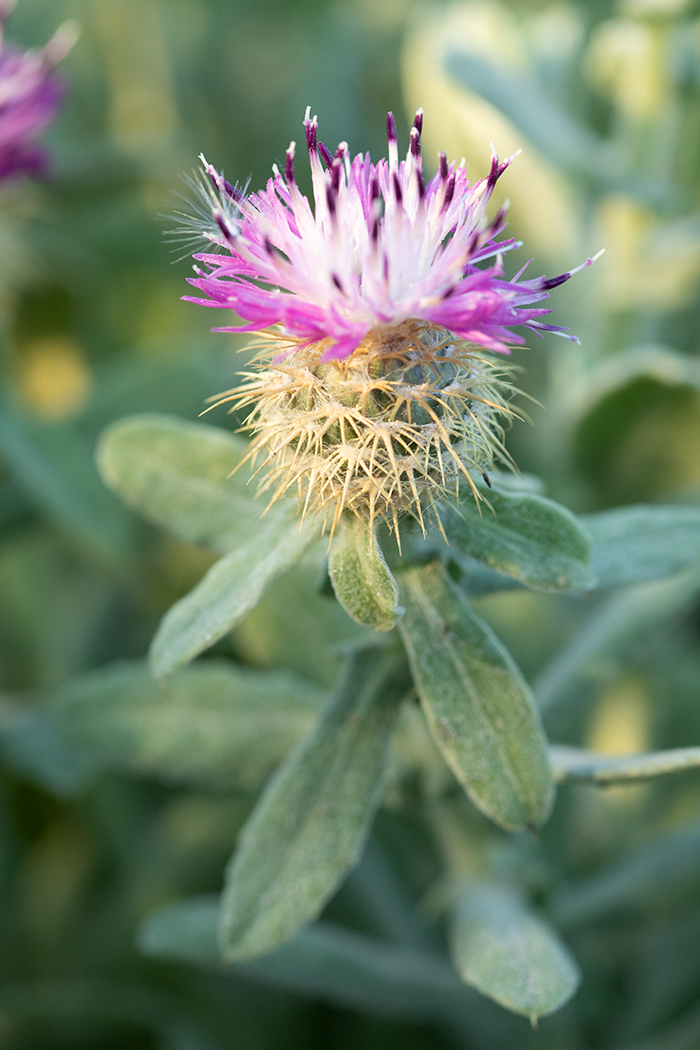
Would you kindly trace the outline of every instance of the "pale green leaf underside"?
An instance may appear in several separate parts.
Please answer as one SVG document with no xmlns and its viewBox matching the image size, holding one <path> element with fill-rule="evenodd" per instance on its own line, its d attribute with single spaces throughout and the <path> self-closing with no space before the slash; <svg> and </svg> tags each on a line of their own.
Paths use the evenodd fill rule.
<svg viewBox="0 0 700 1050">
<path fill-rule="evenodd" d="M 312 728 L 326 693 L 288 672 L 252 672 L 225 661 L 210 661 L 184 669 L 172 676 L 165 687 L 154 681 L 145 661 L 124 661 L 78 676 L 62 686 L 53 699 L 53 710 L 66 739 L 89 758 L 109 768 L 155 776 L 166 780 L 219 788 L 258 789 L 295 743 Z"/>
<path fill-rule="evenodd" d="M 408 680 L 395 654 L 373 648 L 358 651 L 351 661 L 342 684 L 310 736 L 295 749 L 271 781 L 243 831 L 226 877 L 221 919 L 221 945 L 225 958 L 237 961 L 267 953 L 292 937 L 303 925 L 315 918 L 349 869 L 357 862 L 382 792 L 388 743 Z"/>
<path fill-rule="evenodd" d="M 571 513 L 557 503 L 535 494 L 526 492 L 510 492 L 495 488 L 485 493 L 488 505 L 466 500 L 457 507 L 440 508 L 440 515 L 447 538 L 453 551 L 483 563 L 493 570 L 517 580 L 531 588 L 547 591 L 584 589 L 595 585 L 595 577 L 589 566 L 590 538 Z"/>
<path fill-rule="evenodd" d="M 145 414 L 125 418 L 111 425 L 101 435 L 97 450 L 98 466 L 105 482 L 129 504 L 150 520 L 188 541 L 204 545 L 224 553 L 255 538 L 265 506 L 264 501 L 255 501 L 255 484 L 249 485 L 250 471 L 245 467 L 237 469 L 245 455 L 247 441 L 223 429 L 164 415 Z"/>
<path fill-rule="evenodd" d="M 509 889 L 486 884 L 469 886 L 463 893 L 456 909 L 451 934 L 451 954 L 457 970 L 466 982 L 505 1007 L 534 1019 L 552 1012 L 569 1000 L 579 986 L 580 974 L 576 962 L 553 929 L 527 909 L 520 897 Z"/>
<path fill-rule="evenodd" d="M 570 781 L 588 782 L 602 786 L 633 782 L 687 770 L 700 768 L 700 747 L 688 747 L 641 754 L 612 756 L 574 747 L 554 745 L 550 747 L 549 753 L 554 777 L 557 782 Z"/>
<path fill-rule="evenodd" d="M 404 572 L 400 578 L 402 599 L 407 611 L 399 622 L 411 663 L 414 680 L 434 739 L 451 769 L 477 806 L 500 825 L 511 831 L 542 824 L 549 814 L 553 799 L 553 784 L 547 756 L 546 741 L 532 694 L 513 660 L 487 625 L 480 620 L 440 565 L 434 564 Z"/>
<path fill-rule="evenodd" d="M 371 627 L 378 631 L 388 631 L 394 627 L 398 613 L 398 588 L 372 530 L 354 518 L 343 520 L 334 539 L 329 556 L 329 574 L 336 597 L 351 618 L 364 626 Z"/>
</svg>

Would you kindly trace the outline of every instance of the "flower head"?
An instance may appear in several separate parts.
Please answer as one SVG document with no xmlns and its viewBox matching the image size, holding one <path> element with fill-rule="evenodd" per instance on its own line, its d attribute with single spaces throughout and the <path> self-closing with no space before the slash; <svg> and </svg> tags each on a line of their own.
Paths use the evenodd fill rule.
<svg viewBox="0 0 700 1050">
<path fill-rule="evenodd" d="M 6 2 L 0 4 L 0 180 L 24 174 L 35 175 L 44 173 L 48 165 L 48 158 L 45 149 L 35 141 L 40 132 L 54 120 L 63 98 L 65 86 L 55 72 L 56 65 L 63 58 L 74 42 L 76 34 L 74 25 L 68 22 L 60 28 L 48 44 L 39 52 L 23 51 L 4 42 L 3 30 L 13 4 Z"/>
<path fill-rule="evenodd" d="M 494 155 L 488 177 L 470 183 L 464 163 L 450 164 L 441 152 L 437 175 L 424 181 L 420 144 L 423 115 L 419 109 L 412 128 L 407 158 L 399 163 L 394 117 L 388 114 L 388 157 L 373 165 L 367 153 L 352 158 L 345 142 L 332 154 L 317 137 L 317 119 L 306 114 L 305 131 L 313 184 L 314 208 L 297 186 L 294 171 L 295 143 L 288 148 L 284 175 L 275 168 L 265 190 L 246 196 L 202 159 L 215 190 L 206 193 L 212 216 L 203 232 L 217 250 L 196 255 L 199 266 L 190 282 L 204 294 L 189 301 L 233 310 L 248 323 L 219 329 L 223 331 L 257 331 L 274 326 L 301 345 L 327 339 L 326 359 L 346 359 L 373 327 L 417 319 L 445 327 L 457 337 L 493 351 L 507 352 L 508 344 L 524 344 L 524 337 L 511 331 L 513 325 L 563 334 L 563 330 L 539 320 L 549 310 L 531 305 L 546 298 L 550 289 L 567 280 L 575 270 L 549 280 L 543 277 L 527 281 L 503 279 L 502 253 L 518 246 L 512 239 L 497 241 L 504 228 L 504 210 L 487 222 L 486 211 L 493 189 L 513 158 L 500 162 Z"/>
<path fill-rule="evenodd" d="M 511 239 L 499 240 L 505 226 L 503 209 L 490 220 L 485 213 L 496 182 L 512 161 L 493 158 L 488 176 L 471 183 L 463 162 L 450 164 L 441 152 L 436 175 L 425 182 L 420 147 L 423 112 L 416 113 L 406 159 L 399 162 L 394 117 L 388 114 L 388 159 L 372 164 L 368 153 L 351 157 L 345 142 L 332 154 L 317 136 L 317 118 L 304 121 L 313 187 L 314 207 L 296 184 L 294 142 L 288 147 L 284 174 L 275 168 L 265 190 L 249 194 L 234 186 L 202 158 L 205 176 L 197 185 L 204 208 L 177 232 L 206 238 L 214 250 L 196 254 L 194 285 L 203 294 L 189 301 L 235 311 L 246 323 L 217 330 L 259 332 L 267 347 L 241 385 L 216 399 L 250 411 L 247 427 L 256 434 L 250 455 L 263 457 L 263 490 L 271 487 L 276 496 L 296 489 L 303 512 L 331 511 L 333 527 L 345 509 L 372 523 L 377 516 L 396 527 L 399 515 L 410 510 L 420 521 L 448 493 L 458 497 L 460 477 L 480 497 L 469 470 L 487 471 L 496 459 L 508 463 L 499 419 L 514 414 L 508 403 L 514 390 L 505 371 L 479 351 L 509 352 L 509 345 L 525 343 L 513 326 L 563 335 L 566 331 L 540 320 L 549 310 L 533 306 L 576 271 L 550 279 L 504 279 L 502 254 L 519 245 Z"/>
</svg>

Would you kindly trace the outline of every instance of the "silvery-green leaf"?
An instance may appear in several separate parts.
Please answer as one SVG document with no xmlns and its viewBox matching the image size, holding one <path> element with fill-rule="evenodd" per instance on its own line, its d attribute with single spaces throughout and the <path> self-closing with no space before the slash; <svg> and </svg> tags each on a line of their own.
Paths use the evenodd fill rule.
<svg viewBox="0 0 700 1050">
<path fill-rule="evenodd" d="M 485 493 L 487 502 L 478 505 L 472 500 L 466 499 L 457 506 L 449 506 L 440 509 L 440 515 L 450 546 L 450 553 L 467 557 L 486 564 L 489 568 L 535 589 L 547 591 L 586 589 L 596 582 L 589 566 L 590 538 L 567 508 L 534 493 L 494 489 Z"/>
<path fill-rule="evenodd" d="M 548 817 L 553 799 L 553 784 L 547 756 L 546 741 L 532 695 L 517 666 L 490 628 L 476 616 L 465 598 L 441 566 L 435 563 L 403 573 L 400 580 L 402 600 L 407 610 L 400 623 L 415 682 L 432 734 L 450 768 L 478 807 L 504 828 L 514 830 L 542 824 Z"/>
<path fill-rule="evenodd" d="M 621 783 L 631 783 L 686 770 L 700 768 L 700 747 L 677 748 L 642 754 L 612 756 L 579 748 L 555 745 L 549 748 L 550 761 L 556 782 L 571 781 L 587 782 L 603 786 Z"/>
<path fill-rule="evenodd" d="M 321 707 L 324 692 L 288 672 L 253 672 L 226 661 L 207 661 L 179 671 L 163 686 L 154 680 L 145 661 L 123 661 L 81 675 L 65 683 L 53 697 L 53 710 L 65 737 L 77 750 L 103 766 L 207 787 L 257 789 L 301 736 L 310 731 Z"/>
<path fill-rule="evenodd" d="M 304 925 L 317 916 L 348 870 L 357 862 L 382 792 L 388 744 L 408 681 L 403 662 L 393 653 L 375 647 L 357 651 L 349 663 L 345 678 L 310 736 L 300 743 L 273 777 L 244 829 L 227 874 L 222 907 L 221 942 L 225 958 L 236 961 L 267 953 L 292 937 Z"/>
<path fill-rule="evenodd" d="M 223 553 L 254 540 L 260 527 L 265 501 L 254 501 L 255 487 L 247 484 L 251 474 L 245 467 L 236 471 L 245 454 L 246 441 L 225 430 L 164 415 L 144 414 L 122 419 L 108 427 L 101 436 L 97 451 L 97 462 L 103 478 L 126 502 L 152 521 L 170 530 L 183 539 L 210 547 Z M 296 510 L 283 501 L 267 512 L 272 520 L 293 520 Z"/>
<path fill-rule="evenodd" d="M 398 613 L 398 588 L 385 560 L 377 539 L 372 530 L 353 516 L 340 522 L 330 550 L 328 567 L 330 577 L 336 597 L 346 611 L 356 623 L 382 631 L 391 630 L 395 625 Z"/>
<path fill-rule="evenodd" d="M 286 513 L 282 515 L 267 516 L 258 522 L 255 537 L 230 552 L 212 566 L 197 586 L 166 613 L 152 642 L 150 650 L 151 667 L 155 676 L 160 679 L 188 662 L 217 641 L 240 622 L 257 603 L 269 584 L 293 564 L 317 534 L 319 528 L 308 519 L 301 524 Z"/>
<path fill-rule="evenodd" d="M 657 506 L 635 505 L 583 516 L 578 519 L 592 538 L 591 567 L 598 578 L 598 586 L 603 587 L 638 583 L 676 573 L 692 563 L 700 561 L 700 506 Z"/>
<path fill-rule="evenodd" d="M 535 1020 L 558 1009 L 571 998 L 580 983 L 580 973 L 576 962 L 553 929 L 528 909 L 518 894 L 508 889 L 494 885 L 476 884 L 464 889 L 456 908 L 451 933 L 451 954 L 457 970 L 466 982 L 505 1007 Z"/>
</svg>

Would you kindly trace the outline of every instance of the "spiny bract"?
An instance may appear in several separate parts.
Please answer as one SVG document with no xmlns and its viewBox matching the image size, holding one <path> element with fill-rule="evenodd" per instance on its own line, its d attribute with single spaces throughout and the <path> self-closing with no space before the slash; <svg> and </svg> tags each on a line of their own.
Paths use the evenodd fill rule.
<svg viewBox="0 0 700 1050">
<path fill-rule="evenodd" d="M 260 488 L 279 495 L 290 490 L 297 495 L 303 514 L 331 511 L 331 530 L 346 508 L 371 524 L 377 516 L 396 528 L 400 514 L 412 510 L 423 524 L 424 507 L 434 513 L 437 501 L 447 493 L 458 499 L 460 480 L 478 494 L 468 470 L 488 471 L 495 458 L 508 462 L 498 416 L 514 414 L 506 401 L 513 389 L 500 368 L 446 330 L 421 322 L 407 321 L 398 326 L 373 329 L 345 361 L 323 361 L 328 347 L 324 342 L 300 349 L 273 365 L 247 374 L 244 384 L 216 399 L 217 404 L 230 400 L 239 409 L 253 408 L 245 426 L 256 434 L 248 456 L 266 471 Z"/>
</svg>

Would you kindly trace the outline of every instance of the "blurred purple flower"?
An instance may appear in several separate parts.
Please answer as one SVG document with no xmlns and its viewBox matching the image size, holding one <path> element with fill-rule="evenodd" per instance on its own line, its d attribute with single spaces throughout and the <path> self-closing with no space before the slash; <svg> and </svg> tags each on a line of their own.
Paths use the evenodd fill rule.
<svg viewBox="0 0 700 1050">
<path fill-rule="evenodd" d="M 485 212 L 496 183 L 511 162 L 493 157 L 488 177 L 470 183 L 464 164 L 449 163 L 441 151 L 437 175 L 425 183 L 420 146 L 423 112 L 416 113 L 406 160 L 399 162 L 395 119 L 388 113 L 388 159 L 373 164 L 368 153 L 351 159 L 347 144 L 341 142 L 334 155 L 317 137 L 317 120 L 308 109 L 304 123 L 313 184 L 314 208 L 297 186 L 294 170 L 295 142 L 287 150 L 284 174 L 275 167 L 265 190 L 250 195 L 227 182 L 202 156 L 203 168 L 214 188 L 205 179 L 199 186 L 206 208 L 206 218 L 191 218 L 180 232 L 194 232 L 216 246 L 215 251 L 194 255 L 196 277 L 189 280 L 203 295 L 186 299 L 200 304 L 235 310 L 248 324 L 223 327 L 218 331 L 261 331 L 276 325 L 278 334 L 303 346 L 330 339 L 323 360 L 348 358 L 370 330 L 415 319 L 446 328 L 457 337 L 490 350 L 509 353 L 508 344 L 523 344 L 524 338 L 510 330 L 515 325 L 565 336 L 565 330 L 539 320 L 550 310 L 532 307 L 577 270 L 556 277 L 521 280 L 524 268 L 511 281 L 503 278 L 502 253 L 519 246 L 513 239 L 497 240 L 505 226 L 503 208 L 488 222 Z"/>
<path fill-rule="evenodd" d="M 4 42 L 4 27 L 14 4 L 6 1 L 0 4 L 0 181 L 23 175 L 42 175 L 48 167 L 48 156 L 45 148 L 35 141 L 40 132 L 53 121 L 61 104 L 66 87 L 55 71 L 56 66 L 73 44 L 77 36 L 74 24 L 66 22 L 40 52 L 25 51 Z"/>
</svg>

